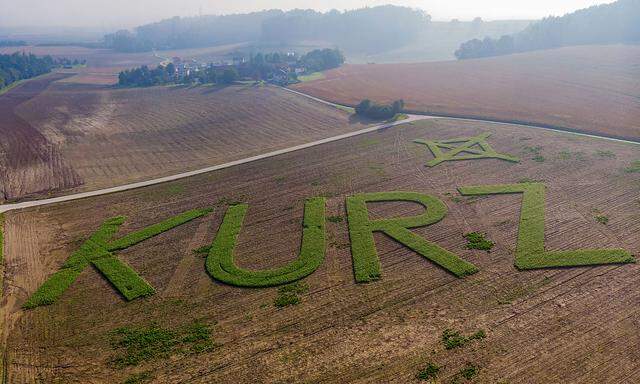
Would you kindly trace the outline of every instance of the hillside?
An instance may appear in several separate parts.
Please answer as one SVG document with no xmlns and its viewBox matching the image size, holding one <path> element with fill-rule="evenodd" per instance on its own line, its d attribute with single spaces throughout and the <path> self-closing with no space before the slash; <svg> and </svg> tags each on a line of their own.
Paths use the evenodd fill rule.
<svg viewBox="0 0 640 384">
<path fill-rule="evenodd" d="M 359 129 L 363 125 L 350 120 L 348 113 L 271 86 L 193 87 L 166 87 L 127 89 L 117 89 L 101 86 L 51 82 L 65 75 L 30 82 L 0 97 L 0 103 L 8 112 L 0 115 L 0 127 L 5 133 L 0 140 L 5 155 L 0 161 L 4 169 L 1 188 L 7 201 L 31 196 L 58 194 L 74 186 L 76 190 L 90 190 L 179 173 L 271 151 Z"/>
<path fill-rule="evenodd" d="M 636 367 L 638 302 L 637 264 L 518 271 L 514 266 L 519 217 L 524 211 L 521 195 L 461 196 L 457 189 L 462 186 L 537 182 L 546 184 L 544 247 L 549 251 L 594 248 L 623 248 L 636 255 L 640 252 L 640 222 L 637 218 L 639 173 L 627 170 L 638 156 L 638 146 L 521 127 L 441 119 L 413 123 L 168 184 L 57 205 L 7 213 L 5 231 L 5 298 L 2 305 L 8 382 L 72 382 L 113 383 L 141 377 L 150 382 L 193 383 L 230 382 L 363 382 L 418 383 L 417 374 L 430 363 L 438 365 L 443 383 L 468 374 L 475 383 L 615 383 L 640 381 Z M 383 276 L 367 284 L 355 284 L 345 205 L 345 198 L 357 193 L 401 190 L 430 194 L 444 203 L 448 212 L 441 222 L 412 230 L 416 234 L 474 264 L 480 271 L 460 279 L 379 232 L 374 236 Z M 214 281 L 205 269 L 206 251 L 193 252 L 212 242 L 226 213 L 239 202 L 250 203 L 236 253 L 238 266 L 253 270 L 283 265 L 294 258 L 300 246 L 304 198 L 326 196 L 326 258 L 306 280 L 297 305 L 275 308 L 278 288 L 240 288 Z M 117 238 L 188 210 L 213 206 L 214 212 L 116 254 L 156 290 L 152 296 L 126 301 L 96 268 L 87 267 L 55 303 L 27 310 L 19 307 L 108 218 L 127 215 Z M 520 157 L 520 164 L 494 159 L 447 162 L 434 167 L 424 167 L 432 158 L 425 146 L 411 142 L 415 139 L 439 140 L 492 133 L 488 140 L 496 151 Z M 414 203 L 369 203 L 370 219 L 415 215 L 424 210 Z M 474 231 L 482 232 L 495 244 L 490 252 L 468 249 L 464 234 Z M 467 336 L 482 330 L 482 335 L 447 349 L 441 337 L 458 331 Z"/>
<path fill-rule="evenodd" d="M 637 80 L 640 76 L 640 46 L 633 45 L 571 47 L 492 58 L 471 60 L 427 63 L 382 65 L 349 65 L 327 72 L 324 79 L 295 85 L 293 88 L 321 98 L 348 104 L 355 104 L 366 97 L 383 103 L 403 98 L 407 109 L 421 112 L 531 123 L 640 141 L 640 84 Z"/>
</svg>

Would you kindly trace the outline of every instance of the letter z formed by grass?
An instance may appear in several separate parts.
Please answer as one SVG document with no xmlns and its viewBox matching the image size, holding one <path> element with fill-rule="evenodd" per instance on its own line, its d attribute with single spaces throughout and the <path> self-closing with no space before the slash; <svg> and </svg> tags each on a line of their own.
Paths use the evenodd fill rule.
<svg viewBox="0 0 640 384">
<path fill-rule="evenodd" d="M 142 278 L 128 265 L 116 257 L 113 252 L 125 249 L 211 212 L 213 209 L 196 209 L 184 213 L 125 236 L 119 239 L 109 242 L 117 232 L 120 226 L 125 222 L 125 218 L 121 216 L 106 220 L 96 232 L 75 252 L 70 256 L 59 271 L 46 280 L 26 302 L 22 307 L 31 308 L 54 303 L 71 285 L 85 268 L 91 264 L 99 270 L 128 301 L 139 297 L 152 295 L 155 291 L 153 287 Z"/>
<path fill-rule="evenodd" d="M 459 192 L 463 195 L 474 195 L 507 194 L 519 193 L 523 194 L 517 243 L 515 265 L 519 269 L 524 270 L 557 267 L 570 267 L 592 265 L 622 263 L 632 263 L 636 260 L 628 251 L 621 249 L 595 249 L 564 251 L 544 251 L 544 205 L 545 185 L 540 183 L 522 183 L 516 184 L 460 187 Z"/>
</svg>

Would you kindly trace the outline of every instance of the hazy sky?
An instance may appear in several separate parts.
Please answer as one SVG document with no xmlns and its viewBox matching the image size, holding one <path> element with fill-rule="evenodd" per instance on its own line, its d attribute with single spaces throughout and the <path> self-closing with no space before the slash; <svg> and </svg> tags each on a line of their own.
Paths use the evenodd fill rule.
<svg viewBox="0 0 640 384">
<path fill-rule="evenodd" d="M 201 10 L 203 14 L 225 14 L 275 8 L 287 9 L 300 8 L 311 8 L 319 10 L 340 9 L 347 9 L 386 4 L 404 5 L 423 9 L 437 20 L 448 20 L 452 18 L 467 19 L 479 16 L 486 20 L 515 18 L 524 19 L 536 19 L 550 15 L 559 15 L 592 5 L 611 2 L 604 0 L 0 0 L 0 27 L 41 25 L 52 26 L 89 26 L 109 28 L 122 27 L 129 27 L 177 15 L 182 16 L 197 15 Z"/>
</svg>

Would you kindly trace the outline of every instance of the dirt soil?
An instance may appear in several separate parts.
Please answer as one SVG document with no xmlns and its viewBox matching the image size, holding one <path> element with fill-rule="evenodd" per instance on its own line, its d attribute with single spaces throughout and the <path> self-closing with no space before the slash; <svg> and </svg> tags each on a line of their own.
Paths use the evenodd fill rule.
<svg viewBox="0 0 640 384">
<path fill-rule="evenodd" d="M 408 110 L 467 117 L 485 118 L 503 121 L 548 125 L 579 131 L 640 141 L 640 45 L 599 46 L 571 47 L 475 60 L 404 64 L 347 65 L 327 72 L 325 79 L 294 85 L 292 88 L 329 100 L 347 104 L 356 104 L 366 98 L 384 103 L 403 98 Z"/>
<path fill-rule="evenodd" d="M 44 135 L 16 113 L 16 109 L 46 90 L 53 82 L 69 75 L 62 74 L 51 74 L 27 82 L 4 94 L 0 95 L 0 170 L 0 202 L 17 198 L 36 193 L 45 193 L 62 189 L 72 188 L 82 183 L 82 178 L 78 175 L 64 158 L 59 149 Z"/>
<path fill-rule="evenodd" d="M 366 125 L 352 119 L 346 112 L 271 86 L 191 87 L 163 87 L 120 89 L 104 86 L 55 83 L 43 79 L 30 82 L 0 98 L 0 104 L 7 113 L 0 116 L 0 127 L 4 127 L 3 146 L 8 153 L 4 200 L 43 195 L 40 191 L 47 191 L 48 195 L 97 189 L 179 173 L 296 145 L 360 129 Z M 34 147 L 31 158 L 22 159 L 31 152 L 16 149 Z M 40 168 L 23 164 L 28 161 L 39 164 Z M 14 143 L 21 140 L 28 143 L 23 147 Z M 52 79 L 64 77 L 57 73 Z M 51 173 L 41 177 L 45 171 Z"/>
<path fill-rule="evenodd" d="M 447 384 L 468 362 L 480 367 L 474 383 L 640 383 L 639 311 L 640 291 L 637 282 L 640 267 L 636 264 L 518 272 L 513 265 L 521 197 L 517 195 L 465 198 L 456 193 L 457 186 L 539 180 L 547 184 L 545 248 L 552 250 L 587 248 L 623 248 L 640 255 L 640 174 L 624 171 L 640 154 L 638 146 L 514 126 L 444 120 L 434 120 L 409 124 L 164 185 L 7 214 L 5 260 L 8 269 L 2 310 L 7 321 L 7 378 L 9 383 L 120 383 L 133 374 L 150 371 L 153 383 L 298 383 L 302 382 L 417 383 L 416 373 L 430 361 L 441 366 L 440 381 Z M 415 190 L 437 196 L 448 205 L 448 215 L 439 223 L 414 231 L 480 267 L 478 273 L 460 280 L 384 236 L 375 236 L 384 277 L 370 284 L 354 284 L 343 199 L 356 192 Z M 304 280 L 311 286 L 299 305 L 276 310 L 273 304 L 277 289 L 241 289 L 214 282 L 204 270 L 204 259 L 191 250 L 210 243 L 230 201 L 246 201 L 250 206 L 236 252 L 239 266 L 262 269 L 283 264 L 295 257 L 299 246 L 304 198 L 321 195 L 328 196 L 327 215 L 344 218 L 327 224 L 327 258 L 315 273 Z M 215 205 L 214 213 L 118 253 L 158 290 L 155 296 L 126 303 L 96 271 L 88 267 L 56 304 L 23 312 L 19 306 L 106 218 L 123 214 L 130 217 L 120 231 L 125 234 L 191 208 Z M 196 320 L 213 325 L 213 337 L 220 346 L 213 351 L 152 360 L 135 367 L 118 369 L 109 363 L 114 354 L 108 334 L 116 328 L 158 325 L 172 329 Z M 516 164 L 494 159 L 447 162 L 429 169 L 424 164 L 432 158 L 424 146 L 412 143 L 412 139 L 441 139 L 492 132 L 489 140 L 494 149 L 523 159 Z M 469 334 L 483 328 L 487 337 L 458 349 L 446 350 L 439 339 L 447 327 Z M 496 244 L 490 253 L 466 249 L 463 233 L 481 231 Z M 411 204 L 372 204 L 372 217 L 406 215 L 419 211 Z M 606 225 L 595 221 L 598 214 L 610 218 Z M 534 160 L 531 147 L 541 156 Z"/>
</svg>

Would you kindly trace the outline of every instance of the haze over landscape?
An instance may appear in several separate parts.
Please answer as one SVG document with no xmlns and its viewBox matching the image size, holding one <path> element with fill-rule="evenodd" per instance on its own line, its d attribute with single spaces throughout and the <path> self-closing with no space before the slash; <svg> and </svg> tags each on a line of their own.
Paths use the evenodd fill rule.
<svg viewBox="0 0 640 384">
<path fill-rule="evenodd" d="M 640 74 L 640 0 L 594 1 L 417 0 L 397 1 L 195 1 L 0 0 L 0 380 L 2 384 L 61 383 L 85 384 L 214 383 L 617 384 L 640 383 Z"/>
<path fill-rule="evenodd" d="M 116 0 L 109 1 L 95 0 L 60 0 L 53 2 L 38 0 L 23 0 L 18 2 L 7 0 L 0 0 L 0 27 L 35 26 L 95 27 L 128 28 L 175 16 L 195 16 L 199 14 L 219 14 L 244 13 L 270 9 L 314 9 L 319 11 L 342 10 L 389 4 L 400 5 L 422 9 L 430 13 L 435 20 L 448 20 L 453 19 L 470 20 L 478 16 L 488 20 L 511 19 L 536 19 L 548 16 L 559 16 L 573 10 L 611 2 L 599 0 L 523 0 L 519 1 L 501 0 L 474 1 L 468 0 L 406 0 L 402 1 L 368 0 L 244 0 L 237 1 L 211 0 L 184 0 L 180 1 L 166 0 L 138 0 L 134 1 Z"/>
</svg>

